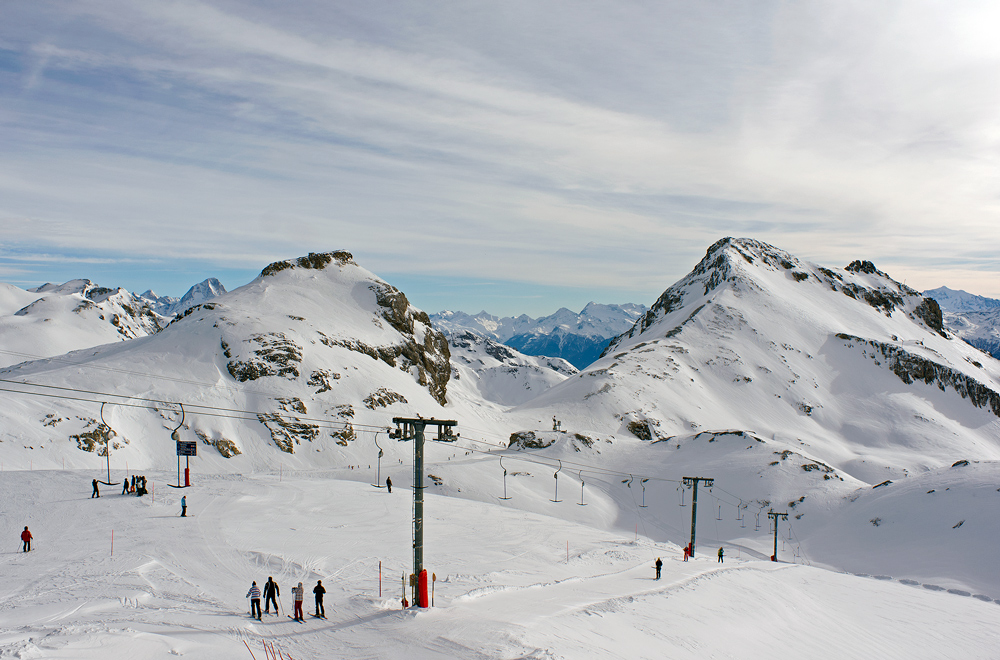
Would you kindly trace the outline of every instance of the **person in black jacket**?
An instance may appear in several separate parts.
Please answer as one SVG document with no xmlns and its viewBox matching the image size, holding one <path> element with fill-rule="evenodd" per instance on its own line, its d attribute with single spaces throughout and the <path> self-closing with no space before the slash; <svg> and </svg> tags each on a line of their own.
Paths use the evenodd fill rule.
<svg viewBox="0 0 1000 660">
<path fill-rule="evenodd" d="M 662 562 L 661 558 L 657 557 L 655 564 L 655 573 L 656 571 L 655 580 L 659 580 L 661 576 Z"/>
<path fill-rule="evenodd" d="M 270 603 L 274 603 L 275 611 L 275 615 L 279 615 L 279 610 L 276 597 L 281 595 L 278 586 L 269 575 L 268 580 L 265 584 L 263 592 L 265 600 L 265 606 L 264 613 L 270 613 Z"/>
<path fill-rule="evenodd" d="M 386 485 L 388 493 L 391 493 L 392 486 L 391 477 L 387 476 L 386 483 Z"/>
<path fill-rule="evenodd" d="M 322 584 L 321 580 L 319 580 L 313 590 L 315 595 L 316 611 L 316 616 L 325 618 L 325 610 L 323 604 L 323 598 L 326 591 Z"/>
<path fill-rule="evenodd" d="M 93 478 L 92 483 L 93 490 L 91 498 L 100 497 L 98 482 L 95 478 L 94 480 Z"/>
</svg>

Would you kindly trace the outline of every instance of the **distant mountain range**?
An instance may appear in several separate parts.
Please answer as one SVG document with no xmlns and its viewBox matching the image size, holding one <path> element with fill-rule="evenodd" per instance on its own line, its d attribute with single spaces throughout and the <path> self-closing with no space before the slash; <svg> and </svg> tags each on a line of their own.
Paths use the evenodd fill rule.
<svg viewBox="0 0 1000 660">
<path fill-rule="evenodd" d="M 138 297 L 148 303 L 153 310 L 164 316 L 174 316 L 185 311 L 190 308 L 226 293 L 226 289 L 217 278 L 209 278 L 193 286 L 179 299 L 174 297 L 157 295 L 151 290 L 147 290 Z"/>
<path fill-rule="evenodd" d="M 584 368 L 598 358 L 611 339 L 631 327 L 648 309 L 643 305 L 631 303 L 623 304 L 602 304 L 590 302 L 579 313 L 563 308 L 548 316 L 537 318 L 522 315 L 515 317 L 497 317 L 485 311 L 472 315 L 459 311 L 444 311 L 430 316 L 433 325 L 447 334 L 454 335 L 471 332 L 512 347 L 526 355 L 562 358 L 577 368 Z"/>
<path fill-rule="evenodd" d="M 936 289 L 925 291 L 924 295 L 935 299 L 944 313 L 944 325 L 950 330 L 970 344 L 996 358 L 1000 358 L 1000 300 L 974 295 L 961 290 L 953 290 L 946 287 L 941 287 Z"/>
</svg>

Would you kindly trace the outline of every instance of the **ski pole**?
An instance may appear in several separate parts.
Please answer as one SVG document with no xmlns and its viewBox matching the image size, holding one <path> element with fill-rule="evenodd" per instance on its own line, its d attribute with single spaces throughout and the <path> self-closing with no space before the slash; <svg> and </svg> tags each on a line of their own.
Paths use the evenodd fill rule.
<svg viewBox="0 0 1000 660">
<path fill-rule="evenodd" d="M 246 641 L 244 639 L 244 642 L 253 659 L 254 660 L 255 660 L 255 656 L 253 655 L 252 651 Z"/>
</svg>

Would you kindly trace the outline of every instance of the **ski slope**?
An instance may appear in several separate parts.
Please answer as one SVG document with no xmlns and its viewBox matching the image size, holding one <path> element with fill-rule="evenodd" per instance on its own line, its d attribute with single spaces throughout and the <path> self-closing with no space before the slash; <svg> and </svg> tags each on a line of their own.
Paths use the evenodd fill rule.
<svg viewBox="0 0 1000 660">
<path fill-rule="evenodd" d="M 725 564 L 717 564 L 712 547 L 685 564 L 676 545 L 654 542 L 620 527 L 613 500 L 594 493 L 592 525 L 525 511 L 518 505 L 540 506 L 548 494 L 519 491 L 517 500 L 485 502 L 428 493 L 425 564 L 437 577 L 434 609 L 400 610 L 400 577 L 409 570 L 411 497 L 407 467 L 382 465 L 382 477 L 391 474 L 398 483 L 392 494 L 370 485 L 375 470 L 288 471 L 253 475 L 194 475 L 195 486 L 184 490 L 166 487 L 173 474 L 146 472 L 154 484 L 152 497 L 121 496 L 119 487 L 106 487 L 101 499 L 90 499 L 90 471 L 7 471 L 0 474 L 0 539 L 0 658 L 234 658 L 264 657 L 264 641 L 293 658 L 786 658 L 995 658 L 1000 604 L 978 594 L 950 593 L 935 585 L 903 584 L 887 575 L 876 579 L 800 565 L 766 562 L 730 546 Z M 301 625 L 284 616 L 251 620 L 245 595 L 253 579 L 261 586 L 270 574 L 280 586 L 283 609 L 291 610 L 291 586 L 302 580 L 306 589 L 306 612 L 312 608 L 311 587 L 321 578 L 326 588 L 327 621 L 310 617 Z M 19 553 L 18 533 L 27 523 L 35 536 L 32 553 Z M 664 558 L 663 579 L 654 582 L 652 564 L 657 556 Z M 178 518 L 180 495 L 187 494 L 190 518 Z M 379 561 L 382 566 L 382 596 L 379 592 Z"/>
</svg>

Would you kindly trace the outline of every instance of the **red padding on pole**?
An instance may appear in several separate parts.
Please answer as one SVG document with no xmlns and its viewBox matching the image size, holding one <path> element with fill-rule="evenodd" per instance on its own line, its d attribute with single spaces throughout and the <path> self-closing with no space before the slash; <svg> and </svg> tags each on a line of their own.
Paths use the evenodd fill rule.
<svg viewBox="0 0 1000 660">
<path fill-rule="evenodd" d="M 428 590 L 428 577 L 426 569 L 421 569 L 418 579 L 418 599 L 419 607 L 426 608 L 429 606 Z"/>
<path fill-rule="evenodd" d="M 186 466 L 184 471 L 185 481 L 185 486 L 188 487 L 191 485 L 190 482 L 190 469 Z"/>
</svg>

